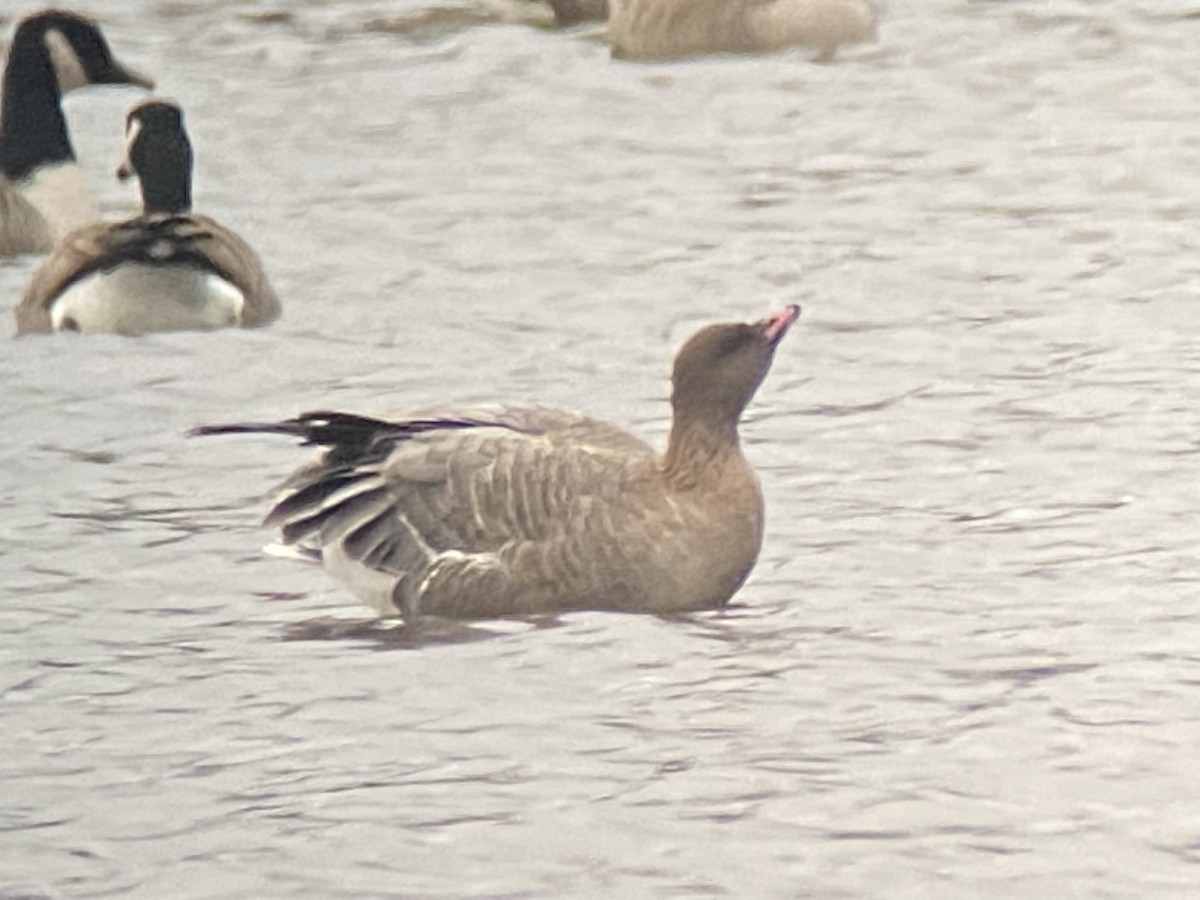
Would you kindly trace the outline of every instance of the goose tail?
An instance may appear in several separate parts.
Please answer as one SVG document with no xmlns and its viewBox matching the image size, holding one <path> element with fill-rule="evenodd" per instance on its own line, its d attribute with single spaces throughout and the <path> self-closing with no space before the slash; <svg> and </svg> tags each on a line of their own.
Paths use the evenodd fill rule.
<svg viewBox="0 0 1200 900">
<path fill-rule="evenodd" d="M 382 433 L 395 430 L 397 426 L 384 420 L 347 413 L 323 411 L 305 413 L 297 417 L 275 422 L 258 422 L 203 425 L 190 429 L 187 434 L 192 437 L 217 435 L 254 433 L 283 435 L 300 439 L 303 445 L 332 446 L 352 445 L 365 443 Z"/>
</svg>

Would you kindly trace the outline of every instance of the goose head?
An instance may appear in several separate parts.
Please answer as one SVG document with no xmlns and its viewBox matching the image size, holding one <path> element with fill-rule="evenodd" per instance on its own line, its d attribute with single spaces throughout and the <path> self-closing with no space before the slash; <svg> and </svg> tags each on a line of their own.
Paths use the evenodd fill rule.
<svg viewBox="0 0 1200 900">
<path fill-rule="evenodd" d="M 14 57 L 22 52 L 44 54 L 55 74 L 60 92 L 64 93 L 87 85 L 110 84 L 127 84 L 149 89 L 153 87 L 152 80 L 117 61 L 114 57 L 104 36 L 95 22 L 77 14 L 60 10 L 47 10 L 27 17 L 19 23 L 13 39 L 11 53 Z"/>
<path fill-rule="evenodd" d="M 144 213 L 182 214 L 191 211 L 192 148 L 184 124 L 182 110 L 176 103 L 159 99 L 151 99 L 138 104 L 127 114 L 124 157 L 117 170 L 117 179 L 124 181 L 136 175 L 140 182 Z"/>
<path fill-rule="evenodd" d="M 717 324 L 704 328 L 689 339 L 676 356 L 672 379 L 672 407 L 677 422 L 684 421 L 704 426 L 706 431 L 721 432 L 736 428 L 737 423 L 769 369 L 777 346 L 801 312 L 798 305 L 790 306 L 758 322 Z"/>
<path fill-rule="evenodd" d="M 0 107 L 0 175 L 11 181 L 25 180 L 44 165 L 74 162 L 74 158 L 65 118 L 60 105 L 63 92 L 91 84 L 127 84 L 149 87 L 152 81 L 116 61 L 98 27 L 94 22 L 73 13 L 49 9 L 19 21 L 7 55 L 2 81 Z"/>
</svg>

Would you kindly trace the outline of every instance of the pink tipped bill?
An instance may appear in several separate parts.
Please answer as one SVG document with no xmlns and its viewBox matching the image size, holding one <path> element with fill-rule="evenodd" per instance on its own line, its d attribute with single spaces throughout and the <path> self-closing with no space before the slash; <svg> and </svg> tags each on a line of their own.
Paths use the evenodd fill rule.
<svg viewBox="0 0 1200 900">
<path fill-rule="evenodd" d="M 802 309 L 796 304 L 790 304 L 782 310 L 773 314 L 760 323 L 764 329 L 764 334 L 772 344 L 778 343 L 798 318 Z"/>
</svg>

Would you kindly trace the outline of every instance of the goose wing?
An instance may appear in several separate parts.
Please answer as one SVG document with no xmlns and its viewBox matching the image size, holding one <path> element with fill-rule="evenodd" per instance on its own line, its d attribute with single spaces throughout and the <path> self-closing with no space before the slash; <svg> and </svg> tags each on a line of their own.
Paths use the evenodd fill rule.
<svg viewBox="0 0 1200 900">
<path fill-rule="evenodd" d="M 283 423 L 207 427 L 199 432 L 259 431 L 292 435 L 329 448 L 321 460 L 300 470 L 283 484 L 265 523 L 280 529 L 283 542 L 320 550 L 327 566 L 382 612 L 412 616 L 422 611 L 467 616 L 530 611 L 547 606 L 589 554 L 586 535 L 610 530 L 623 492 L 649 468 L 655 456 L 647 445 L 614 426 L 551 410 L 510 408 L 484 416 L 478 413 L 391 421 L 333 413 L 311 413 Z"/>
<path fill-rule="evenodd" d="M 281 309 L 280 300 L 271 285 L 259 256 L 248 243 L 236 233 L 208 216 L 192 214 L 189 218 L 189 242 L 192 249 L 203 257 L 211 268 L 242 291 L 245 301 L 241 325 L 256 326 L 267 324 L 279 317 Z"/>
<path fill-rule="evenodd" d="M 817 47 L 821 52 L 821 58 L 829 59 L 838 46 L 874 40 L 877 11 L 870 0 L 744 0 L 747 25 L 754 38 L 754 50 L 772 50 L 797 45 Z"/>
<path fill-rule="evenodd" d="M 18 334 L 52 332 L 51 307 L 55 299 L 73 283 L 104 266 L 110 244 L 108 237 L 113 226 L 105 223 L 94 223 L 71 231 L 60 240 L 33 275 L 15 311 Z"/>
<path fill-rule="evenodd" d="M 652 448 L 644 441 L 624 428 L 603 420 L 557 409 L 539 406 L 489 405 L 450 408 L 442 407 L 421 410 L 397 418 L 404 419 L 416 418 L 484 422 L 520 433 L 539 435 L 554 446 L 579 446 L 633 454 L 653 452 Z"/>
</svg>

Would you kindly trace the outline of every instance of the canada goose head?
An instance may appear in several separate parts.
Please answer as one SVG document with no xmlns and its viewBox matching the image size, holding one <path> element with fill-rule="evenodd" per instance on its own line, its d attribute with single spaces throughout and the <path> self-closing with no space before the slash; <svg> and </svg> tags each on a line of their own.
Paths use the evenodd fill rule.
<svg viewBox="0 0 1200 900">
<path fill-rule="evenodd" d="M 57 10 L 48 10 L 30 16 L 19 22 L 7 55 L 3 77 L 3 100 L 0 104 L 0 173 L 12 180 L 24 179 L 40 166 L 50 163 L 69 162 L 75 158 L 60 105 L 62 92 L 91 84 L 127 84 L 150 88 L 153 82 L 115 60 L 104 37 L 95 23 L 76 14 Z"/>
<path fill-rule="evenodd" d="M 18 26 L 13 41 L 14 52 L 22 47 L 36 48 L 40 45 L 50 62 L 62 93 L 93 84 L 128 84 L 150 89 L 154 86 L 152 80 L 117 61 L 114 57 L 105 38 L 96 23 L 75 13 L 59 10 L 47 10 L 25 18 Z"/>
<path fill-rule="evenodd" d="M 704 328 L 688 340 L 676 356 L 672 380 L 672 408 L 677 419 L 699 422 L 718 430 L 734 427 L 769 369 L 777 345 L 800 314 L 799 305 L 790 306 L 758 322 L 717 324 Z"/>
<path fill-rule="evenodd" d="M 124 157 L 116 172 L 119 180 L 124 181 L 135 176 L 140 180 L 144 214 L 181 214 L 191 210 L 191 181 L 193 161 L 192 148 L 184 125 L 182 110 L 177 104 L 159 99 L 152 99 L 138 104 L 127 114 Z"/>
</svg>

